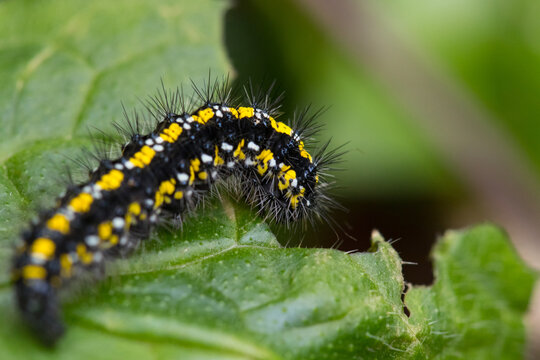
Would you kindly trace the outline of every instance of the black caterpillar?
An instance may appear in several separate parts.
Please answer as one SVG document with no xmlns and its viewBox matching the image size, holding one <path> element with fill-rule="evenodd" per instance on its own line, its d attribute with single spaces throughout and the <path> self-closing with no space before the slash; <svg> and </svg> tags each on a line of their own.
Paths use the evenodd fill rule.
<svg viewBox="0 0 540 360">
<path fill-rule="evenodd" d="M 316 114 L 309 116 L 307 110 L 296 116 L 293 128 L 277 120 L 279 105 L 266 94 L 245 91 L 247 106 L 239 106 L 232 100 L 230 86 L 207 83 L 206 91 L 195 88 L 195 92 L 203 105 L 188 114 L 180 92 L 168 93 L 164 90 L 146 105 L 158 122 L 155 130 L 145 136 L 139 133 L 138 119 L 130 122 L 130 141 L 123 146 L 121 156 L 116 159 L 102 159 L 97 169 L 90 173 L 90 179 L 83 184 L 70 186 L 54 208 L 41 214 L 40 218 L 24 234 L 13 261 L 13 277 L 17 303 L 24 320 L 37 336 L 47 344 L 53 345 L 64 332 L 57 296 L 57 290 L 81 271 L 101 268 L 105 258 L 125 255 L 137 245 L 140 239 L 146 239 L 161 213 L 179 215 L 192 208 L 213 185 L 216 181 L 235 175 L 240 191 L 259 212 L 278 222 L 290 223 L 305 219 L 326 218 L 327 210 L 337 205 L 326 193 L 329 183 L 324 180 L 325 169 L 339 154 L 325 151 L 328 143 L 313 157 L 306 151 L 303 139 L 309 139 L 318 128 L 312 124 Z"/>
</svg>

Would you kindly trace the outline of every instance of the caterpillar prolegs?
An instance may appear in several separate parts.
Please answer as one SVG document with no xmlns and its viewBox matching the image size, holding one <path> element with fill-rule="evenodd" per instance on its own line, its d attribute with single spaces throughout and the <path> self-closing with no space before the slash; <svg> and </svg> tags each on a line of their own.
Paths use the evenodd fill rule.
<svg viewBox="0 0 540 360">
<path fill-rule="evenodd" d="M 231 176 L 237 179 L 236 185 L 249 203 L 267 217 L 278 222 L 287 223 L 326 217 L 326 210 L 338 205 L 325 193 L 329 184 L 325 179 L 325 170 L 338 154 L 326 151 L 326 145 L 313 157 L 307 150 L 303 141 L 308 142 L 316 129 L 312 121 L 316 114 L 310 115 L 305 111 L 296 116 L 292 127 L 277 119 L 279 106 L 268 95 L 256 96 L 247 92 L 243 106 L 231 99 L 231 92 L 228 85 L 208 85 L 205 91 L 194 89 L 202 106 L 188 112 L 179 91 L 173 93 L 161 92 L 147 107 L 156 119 L 156 129 L 145 135 L 138 132 L 137 120 L 131 120 L 129 140 L 121 149 L 121 156 L 115 159 L 103 159 L 85 183 L 70 186 L 55 207 L 41 214 L 25 233 L 13 259 L 13 278 L 17 304 L 26 323 L 46 344 L 54 344 L 64 332 L 57 295 L 58 290 L 80 273 L 91 268 L 101 267 L 105 259 L 125 254 L 142 239 L 147 238 L 154 224 L 165 214 L 180 215 L 190 210 L 218 182 Z"/>
</svg>

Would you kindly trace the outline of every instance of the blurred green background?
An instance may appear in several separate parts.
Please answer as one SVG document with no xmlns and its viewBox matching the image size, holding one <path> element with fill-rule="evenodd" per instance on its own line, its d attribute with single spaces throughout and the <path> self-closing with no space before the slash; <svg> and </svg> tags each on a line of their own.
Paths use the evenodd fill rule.
<svg viewBox="0 0 540 360">
<path fill-rule="evenodd" d="M 250 77 L 275 79 L 286 92 L 285 108 L 289 112 L 299 105 L 330 106 L 320 119 L 326 126 L 320 139 L 332 138 L 335 145 L 348 142 L 348 151 L 336 180 L 342 188 L 340 193 L 351 212 L 338 216 L 357 243 L 342 235 L 338 241 L 342 249 L 365 249 L 369 233 L 375 227 L 388 237 L 400 240 L 395 245 L 405 259 L 421 265 L 405 267 L 405 274 L 413 282 L 431 282 L 427 256 L 432 241 L 447 228 L 466 226 L 476 222 L 493 221 L 506 228 L 528 262 L 540 267 L 539 233 L 540 137 L 540 22 L 538 1 L 511 1 L 370 1 L 277 0 L 273 1 L 239 1 L 225 15 L 225 41 L 227 51 L 241 83 Z M 336 239 L 325 233 L 326 246 Z"/>
</svg>

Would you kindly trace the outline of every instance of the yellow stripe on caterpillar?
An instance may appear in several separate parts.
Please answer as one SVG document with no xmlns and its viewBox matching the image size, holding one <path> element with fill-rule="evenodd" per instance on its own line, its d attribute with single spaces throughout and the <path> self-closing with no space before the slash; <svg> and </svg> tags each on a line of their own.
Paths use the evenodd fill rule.
<svg viewBox="0 0 540 360">
<path fill-rule="evenodd" d="M 254 116 L 254 108 L 252 107 L 239 107 L 238 110 L 238 114 L 239 119 L 246 118 L 250 118 Z"/>
<path fill-rule="evenodd" d="M 305 158 L 309 159 L 310 163 L 312 163 L 312 156 L 305 150 L 304 146 L 304 142 L 302 141 L 300 141 L 299 144 L 300 155 Z"/>
<path fill-rule="evenodd" d="M 67 234 L 68 233 L 70 229 L 70 225 L 68 220 L 65 215 L 56 213 L 58 214 L 53 215 L 47 222 L 47 227 L 51 230 L 57 231 L 63 234 Z"/>
<path fill-rule="evenodd" d="M 145 145 L 141 149 L 141 150 L 134 154 L 132 158 L 130 158 L 130 161 L 136 166 L 140 168 L 144 168 L 145 166 L 149 165 L 155 155 L 155 151 L 151 148 Z"/>
<path fill-rule="evenodd" d="M 294 180 L 296 178 L 296 174 L 295 170 L 292 170 L 290 166 L 283 166 L 280 171 L 279 178 L 278 188 L 282 191 L 289 187 L 290 185 L 290 181 Z"/>
<path fill-rule="evenodd" d="M 175 142 L 181 134 L 183 130 L 177 123 L 172 123 L 168 128 L 164 129 L 160 136 L 165 141 L 171 143 Z"/>
<path fill-rule="evenodd" d="M 46 260 L 51 259 L 54 254 L 56 249 L 56 245 L 52 240 L 48 238 L 40 237 L 35 240 L 31 246 L 31 250 L 32 256 L 40 258 Z"/>
<path fill-rule="evenodd" d="M 93 199 L 91 195 L 83 192 L 78 195 L 70 201 L 70 206 L 73 211 L 81 213 L 85 213 L 89 211 L 92 203 Z"/>
<path fill-rule="evenodd" d="M 125 217 L 126 223 L 128 227 L 132 224 L 136 222 L 136 218 L 140 216 L 141 212 L 141 207 L 139 203 L 137 202 L 132 202 L 128 207 L 127 212 Z"/>
<path fill-rule="evenodd" d="M 61 274 L 64 277 L 70 277 L 72 274 L 72 270 L 73 260 L 72 260 L 70 255 L 68 254 L 63 254 L 60 256 Z"/>
<path fill-rule="evenodd" d="M 139 203 L 135 202 L 134 202 L 130 204 L 128 208 L 128 212 L 134 215 L 138 216 L 141 212 L 141 207 Z"/>
<path fill-rule="evenodd" d="M 190 165 L 190 175 L 189 184 L 192 185 L 195 179 L 195 174 L 199 172 L 200 166 L 200 161 L 198 158 L 194 158 L 196 159 L 191 160 Z"/>
<path fill-rule="evenodd" d="M 176 191 L 174 194 L 174 199 L 178 200 L 183 198 L 183 192 L 181 191 Z"/>
<path fill-rule="evenodd" d="M 120 171 L 116 169 L 112 169 L 107 173 L 102 176 L 100 180 L 96 182 L 97 186 L 106 191 L 110 191 L 119 188 L 124 178 L 124 174 Z"/>
<path fill-rule="evenodd" d="M 238 112 L 235 108 L 229 108 L 229 112 L 231 113 L 233 117 L 237 118 L 239 117 L 239 113 Z"/>
<path fill-rule="evenodd" d="M 259 174 L 262 175 L 268 170 L 268 162 L 274 158 L 274 156 L 271 150 L 267 149 L 265 149 L 256 157 L 258 161 L 257 169 Z"/>
<path fill-rule="evenodd" d="M 242 149 L 245 143 L 245 139 L 243 139 L 242 138 L 233 154 L 233 156 L 240 159 L 240 160 L 244 160 L 246 157 Z"/>
<path fill-rule="evenodd" d="M 155 193 L 154 200 L 154 209 L 159 208 L 162 204 L 164 200 L 164 197 L 162 193 L 158 191 Z M 131 220 L 131 218 L 128 219 Z M 126 220 L 128 220 L 127 218 Z"/>
<path fill-rule="evenodd" d="M 219 149 L 217 145 L 215 145 L 215 152 L 214 165 L 216 166 L 225 164 L 224 163 L 224 159 L 219 156 Z"/>
<path fill-rule="evenodd" d="M 165 195 L 166 194 L 170 195 L 174 193 L 176 181 L 173 179 L 168 180 L 164 181 L 160 184 L 159 191 L 160 192 Z"/>
<path fill-rule="evenodd" d="M 173 177 L 160 183 L 158 190 L 155 194 L 155 198 L 154 208 L 160 207 L 164 202 L 168 204 L 172 202 L 171 198 L 166 195 L 172 195 L 175 191 L 175 187 L 176 181 Z M 143 220 L 146 218 L 145 214 L 141 214 L 140 218 Z"/>
<path fill-rule="evenodd" d="M 290 197 L 290 203 L 292 208 L 295 209 L 296 209 L 301 198 L 304 196 L 305 192 L 305 188 L 302 187 L 299 193 L 293 196 L 291 192 L 287 192 L 287 196 Z"/>
<path fill-rule="evenodd" d="M 119 239 L 118 235 L 114 234 L 113 235 L 112 234 L 108 240 L 108 243 L 112 246 L 116 245 L 118 243 Z"/>
<path fill-rule="evenodd" d="M 76 248 L 76 251 L 78 256 L 82 263 L 87 265 L 91 263 L 93 259 L 93 255 L 92 253 L 87 251 L 87 249 L 85 245 L 81 243 L 79 243 Z"/>
<path fill-rule="evenodd" d="M 292 136 L 292 129 L 287 125 L 281 122 L 277 122 L 273 117 L 269 117 L 269 119 L 271 123 L 272 128 L 274 128 L 277 132 L 286 134 L 290 136 Z"/>
<path fill-rule="evenodd" d="M 212 109 L 211 108 L 207 108 L 203 110 L 200 110 L 198 113 L 198 120 L 195 120 L 202 124 L 206 124 L 208 121 L 214 117 L 214 113 Z"/>
<path fill-rule="evenodd" d="M 107 221 L 98 225 L 98 236 L 100 239 L 105 241 L 106 240 L 111 236 L 112 232 L 112 225 L 111 221 Z"/>
<path fill-rule="evenodd" d="M 37 265 L 27 265 L 22 268 L 22 278 L 32 280 L 41 280 L 46 278 L 47 273 L 45 268 L 41 266 Z"/>
</svg>

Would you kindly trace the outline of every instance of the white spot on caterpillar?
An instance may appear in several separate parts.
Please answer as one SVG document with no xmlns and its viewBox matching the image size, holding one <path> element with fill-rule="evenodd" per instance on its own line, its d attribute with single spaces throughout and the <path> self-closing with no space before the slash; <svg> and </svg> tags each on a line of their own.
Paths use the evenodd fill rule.
<svg viewBox="0 0 540 360">
<path fill-rule="evenodd" d="M 159 136 L 157 138 L 156 136 L 155 142 L 158 144 L 162 144 L 164 141 L 164 139 Z"/>
<path fill-rule="evenodd" d="M 254 142 L 250 141 L 248 144 L 247 148 L 255 151 L 258 152 L 260 149 L 260 147 L 256 144 Z"/>
<path fill-rule="evenodd" d="M 85 237 L 85 243 L 90 247 L 94 247 L 98 245 L 100 241 L 100 239 L 98 236 L 94 235 L 90 235 Z"/>
<path fill-rule="evenodd" d="M 153 206 L 154 202 L 152 199 L 146 199 L 144 202 L 147 208 L 151 208 Z"/>
<path fill-rule="evenodd" d="M 189 178 L 188 174 L 184 173 L 179 173 L 178 175 L 177 173 L 177 178 L 182 184 L 186 184 L 188 182 Z"/>
<path fill-rule="evenodd" d="M 244 159 L 246 160 L 244 161 L 246 166 L 253 166 L 255 163 L 252 159 L 248 157 L 249 158 Z"/>
<path fill-rule="evenodd" d="M 116 217 L 112 220 L 112 224 L 115 229 L 122 229 L 124 226 L 125 222 L 123 218 L 120 217 Z"/>
<path fill-rule="evenodd" d="M 104 258 L 102 253 L 98 251 L 93 254 L 93 261 L 97 263 L 101 262 L 103 259 Z"/>
<path fill-rule="evenodd" d="M 131 161 L 126 161 L 125 166 L 128 170 L 132 170 L 135 166 L 134 165 Z"/>
<path fill-rule="evenodd" d="M 146 139 L 145 144 L 149 146 L 152 146 L 154 144 L 154 140 L 150 138 L 148 139 Z"/>
<path fill-rule="evenodd" d="M 31 253 L 31 261 L 33 264 L 40 265 L 46 263 L 46 260 L 41 253 Z"/>
<path fill-rule="evenodd" d="M 217 110 L 215 114 L 216 114 L 217 117 L 222 118 L 223 116 L 223 114 L 221 110 Z M 217 108 L 216 106 L 215 108 Z"/>
<path fill-rule="evenodd" d="M 158 145 L 153 146 L 153 150 L 157 151 L 155 152 L 160 152 L 164 150 L 164 146 L 162 145 L 156 144 Z"/>
<path fill-rule="evenodd" d="M 101 199 L 102 197 L 101 191 L 101 187 L 98 185 L 94 185 L 92 188 L 91 193 L 90 193 L 93 198 L 97 200 Z"/>
<path fill-rule="evenodd" d="M 201 159 L 203 163 L 211 163 L 213 160 L 212 156 L 208 155 L 203 153 L 201 156 Z"/>
<path fill-rule="evenodd" d="M 73 263 L 77 262 L 78 258 L 78 256 L 75 252 L 71 252 L 67 254 L 67 256 L 71 261 Z"/>
<path fill-rule="evenodd" d="M 225 142 L 223 142 L 221 146 L 222 150 L 227 151 L 225 152 L 229 152 L 233 150 L 233 146 Z"/>
<path fill-rule="evenodd" d="M 183 126 L 184 129 L 186 130 L 190 130 L 191 128 L 192 127 L 188 124 L 186 122 Z M 188 119 L 189 121 L 189 118 Z"/>
<path fill-rule="evenodd" d="M 124 166 L 120 163 L 118 163 L 114 165 L 115 169 L 119 170 L 123 170 L 124 168 Z"/>
<path fill-rule="evenodd" d="M 125 246 L 128 242 L 128 237 L 126 236 L 122 236 L 119 241 L 119 243 L 121 246 Z"/>
<path fill-rule="evenodd" d="M 218 174 L 216 170 L 213 170 L 211 173 L 211 177 L 214 179 L 216 179 Z"/>
<path fill-rule="evenodd" d="M 269 166 L 271 167 L 275 167 L 276 166 L 276 162 L 275 159 L 272 158 L 269 162 Z"/>
<path fill-rule="evenodd" d="M 280 169 L 284 167 L 282 166 L 285 166 L 285 164 L 283 163 L 281 163 L 278 165 Z"/>
<path fill-rule="evenodd" d="M 63 215 L 67 218 L 68 221 L 70 221 L 74 220 L 75 216 L 74 212 L 69 208 L 67 208 L 62 211 Z"/>
<path fill-rule="evenodd" d="M 298 183 L 297 179 L 296 178 L 291 181 L 291 186 L 293 187 L 297 187 Z"/>
<path fill-rule="evenodd" d="M 235 162 L 233 161 L 231 161 L 227 163 L 227 167 L 230 168 L 234 168 L 235 166 Z"/>
<path fill-rule="evenodd" d="M 255 117 L 260 120 L 262 119 L 262 117 L 260 112 L 259 110 L 255 113 Z"/>
</svg>

